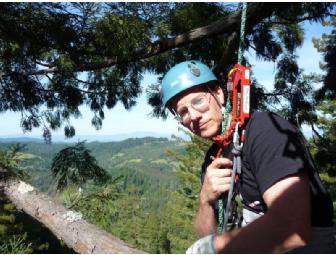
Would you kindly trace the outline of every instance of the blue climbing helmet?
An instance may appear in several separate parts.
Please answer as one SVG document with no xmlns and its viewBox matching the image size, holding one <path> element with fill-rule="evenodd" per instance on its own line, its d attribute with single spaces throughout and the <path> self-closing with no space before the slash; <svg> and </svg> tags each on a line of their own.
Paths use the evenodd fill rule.
<svg viewBox="0 0 336 255">
<path fill-rule="evenodd" d="M 162 81 L 162 85 L 163 103 L 167 107 L 169 101 L 174 97 L 184 91 L 191 88 L 198 86 L 202 86 L 207 83 L 211 81 L 218 81 L 218 80 L 208 66 L 198 61 L 192 61 L 185 61 L 178 64 L 173 67 L 167 72 Z"/>
</svg>

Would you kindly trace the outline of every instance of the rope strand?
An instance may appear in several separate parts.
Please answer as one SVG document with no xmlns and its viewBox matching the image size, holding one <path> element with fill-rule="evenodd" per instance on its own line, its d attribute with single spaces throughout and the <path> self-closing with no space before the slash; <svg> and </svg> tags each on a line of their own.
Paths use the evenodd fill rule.
<svg viewBox="0 0 336 255">
<path fill-rule="evenodd" d="M 247 4 L 245 1 L 242 6 L 241 22 L 240 33 L 240 37 L 238 53 L 238 62 L 240 65 L 243 59 L 244 49 L 245 30 L 247 11 Z M 225 213 L 225 199 L 221 197 L 218 201 L 218 231 L 220 234 L 226 231 L 225 227 L 226 228 L 228 217 Z M 228 122 L 229 120 L 229 114 L 231 113 L 232 109 L 230 97 L 228 95 L 222 124 L 222 134 L 226 134 L 226 129 L 229 128 Z M 230 206 L 231 199 L 232 198 L 228 197 L 227 202 L 227 206 Z M 230 208 L 226 208 L 227 214 Z M 232 190 L 230 193 L 229 195 L 232 195 Z"/>
<path fill-rule="evenodd" d="M 244 47 L 245 29 L 246 22 L 247 10 L 247 2 L 244 2 L 242 8 L 241 20 L 240 35 L 239 47 L 238 54 L 238 64 L 242 64 L 243 57 L 244 51 Z"/>
</svg>

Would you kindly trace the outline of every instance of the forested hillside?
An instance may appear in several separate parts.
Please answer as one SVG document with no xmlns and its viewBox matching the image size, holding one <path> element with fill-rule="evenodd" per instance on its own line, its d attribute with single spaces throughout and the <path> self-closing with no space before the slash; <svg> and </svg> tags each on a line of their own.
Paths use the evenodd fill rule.
<svg viewBox="0 0 336 255">
<path fill-rule="evenodd" d="M 120 142 L 101 143 L 97 142 L 85 144 L 97 160 L 98 164 L 103 167 L 111 177 L 102 184 L 91 182 L 81 185 L 70 184 L 63 190 L 56 191 L 56 182 L 50 171 L 52 160 L 59 151 L 73 145 L 63 144 L 27 143 L 22 154 L 21 169 L 28 173 L 33 184 L 52 195 L 56 199 L 65 205 L 70 210 L 80 211 L 85 219 L 139 249 L 151 253 L 184 253 L 186 249 L 196 238 L 193 226 L 193 222 L 197 207 L 200 184 L 199 180 L 200 168 L 204 154 L 210 143 L 191 135 L 191 141 L 160 139 L 154 138 L 130 139 Z M 54 236 L 46 229 L 27 215 L 17 212 L 11 203 L 2 196 L 2 204 L 0 219 L 0 236 L 6 241 L 0 242 L 0 251 L 8 253 L 18 252 L 23 253 L 37 252 L 66 253 L 73 252 L 57 241 Z M 332 194 L 335 201 L 334 178 L 330 178 L 328 174 L 323 174 L 323 178 Z M 1 143 L 0 150 L 10 150 L 11 144 Z"/>
<path fill-rule="evenodd" d="M 82 212 L 86 219 L 142 250 L 157 253 L 183 252 L 194 237 L 192 230 L 192 216 L 188 209 L 184 211 L 185 202 L 182 197 L 178 195 L 179 181 L 176 171 L 178 164 L 175 158 L 167 155 L 167 151 L 181 155 L 186 154 L 186 143 L 181 141 L 153 138 L 130 139 L 120 142 L 111 142 L 105 143 L 95 142 L 85 144 L 100 165 L 107 171 L 111 178 L 108 182 L 101 186 L 90 182 L 79 189 L 76 185 L 71 185 L 61 192 L 56 192 L 55 181 L 50 171 L 52 160 L 58 152 L 72 144 L 51 144 L 28 142 L 22 151 L 25 156 L 20 166 L 31 178 L 30 182 L 40 189 L 54 196 L 70 209 Z M 8 143 L 0 143 L 0 150 L 7 150 L 13 145 Z M 37 252 L 37 248 L 22 251 L 26 252 L 32 251 Z M 31 233 L 28 232 L 22 241 L 31 239 L 25 237 Z M 13 216 L 13 220 L 21 221 Z M 44 247 L 44 252 L 49 250 Z M 54 248 L 53 252 L 58 252 Z"/>
<path fill-rule="evenodd" d="M 168 185 L 172 186 L 176 185 L 177 180 L 173 172 L 173 167 L 177 164 L 164 154 L 167 149 L 171 149 L 182 153 L 184 149 L 182 144 L 174 142 L 164 138 L 160 139 L 154 138 L 144 138 L 138 139 L 134 139 L 128 139 L 121 142 L 111 142 L 103 143 L 97 142 L 87 143 L 86 146 L 97 160 L 99 165 L 103 167 L 110 174 L 115 177 L 121 175 L 125 176 L 126 179 L 131 180 L 135 183 L 146 183 L 152 186 Z M 33 184 L 43 191 L 48 191 L 53 181 L 50 170 L 52 160 L 56 153 L 71 144 L 59 143 L 48 144 L 44 143 L 30 142 L 25 144 L 26 145 L 23 151 L 27 154 L 26 159 L 22 162 L 21 167 L 30 175 Z M 13 143 L 0 143 L 0 149 L 8 149 Z"/>
</svg>

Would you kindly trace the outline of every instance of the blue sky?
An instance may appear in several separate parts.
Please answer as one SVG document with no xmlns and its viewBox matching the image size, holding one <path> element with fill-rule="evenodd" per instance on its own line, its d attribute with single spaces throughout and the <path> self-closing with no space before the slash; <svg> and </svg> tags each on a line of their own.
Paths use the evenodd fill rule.
<svg viewBox="0 0 336 255">
<path fill-rule="evenodd" d="M 148 115 L 151 109 L 147 102 L 145 92 L 139 97 L 137 105 L 129 111 L 125 110 L 122 105 L 118 103 L 116 107 L 110 110 L 105 110 L 105 119 L 101 130 L 96 130 L 91 124 L 92 114 L 88 108 L 84 107 L 80 108 L 83 117 L 79 119 L 72 119 L 72 124 L 75 126 L 77 135 L 88 135 L 101 136 L 123 134 L 129 134 L 139 132 L 145 132 L 163 134 L 167 135 L 174 134 L 178 134 L 178 126 L 171 116 L 165 122 L 160 119 L 150 118 Z M 320 37 L 324 33 L 329 32 L 331 28 L 325 27 L 315 23 L 305 23 L 304 27 L 306 32 L 303 46 L 297 52 L 299 59 L 299 67 L 304 69 L 305 73 L 316 72 L 320 72 L 319 65 L 321 57 L 313 46 L 312 41 L 312 37 Z M 35 129 L 29 133 L 23 133 L 20 124 L 20 113 L 7 112 L 0 114 L 1 121 L 0 126 L 0 137 L 15 137 L 19 136 L 23 137 L 41 137 L 42 132 L 41 129 Z M 254 58 L 253 54 L 246 52 L 245 55 L 251 61 L 253 74 L 261 84 L 271 87 L 273 80 L 275 68 L 275 63 L 258 61 Z M 156 83 L 156 76 L 145 74 L 142 83 L 147 84 Z M 63 127 L 60 130 L 52 132 L 54 136 L 59 136 L 63 137 Z M 308 128 L 304 128 L 304 133 L 310 137 Z"/>
</svg>

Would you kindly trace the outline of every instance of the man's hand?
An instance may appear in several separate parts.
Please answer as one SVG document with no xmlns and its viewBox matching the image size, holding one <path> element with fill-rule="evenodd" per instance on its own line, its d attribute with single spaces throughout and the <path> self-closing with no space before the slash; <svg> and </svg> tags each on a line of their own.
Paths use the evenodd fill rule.
<svg viewBox="0 0 336 255">
<path fill-rule="evenodd" d="M 232 172 L 232 161 L 226 158 L 218 158 L 213 160 L 213 161 L 208 167 L 205 175 L 204 180 L 200 194 L 200 203 L 195 222 L 195 227 L 199 237 L 203 237 L 215 232 L 217 228 L 216 219 L 215 213 L 213 205 L 214 203 L 221 195 L 229 190 Z"/>
<path fill-rule="evenodd" d="M 229 190 L 232 172 L 232 161 L 226 158 L 218 158 L 213 160 L 213 162 L 208 166 L 202 187 L 200 195 L 200 203 L 206 203 L 211 204 L 215 202 L 221 195 Z"/>
<path fill-rule="evenodd" d="M 186 252 L 186 254 L 213 254 L 215 253 L 214 249 L 214 245 L 213 243 L 214 239 L 214 235 L 209 235 L 202 238 L 197 241 L 190 247 L 188 249 Z"/>
</svg>

